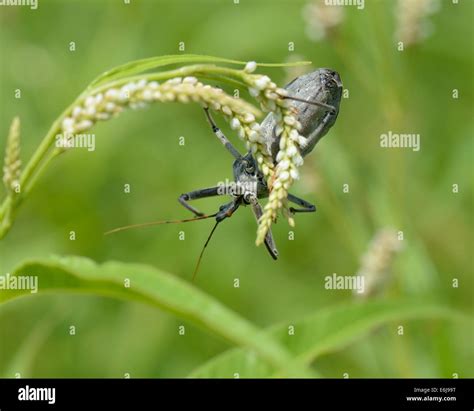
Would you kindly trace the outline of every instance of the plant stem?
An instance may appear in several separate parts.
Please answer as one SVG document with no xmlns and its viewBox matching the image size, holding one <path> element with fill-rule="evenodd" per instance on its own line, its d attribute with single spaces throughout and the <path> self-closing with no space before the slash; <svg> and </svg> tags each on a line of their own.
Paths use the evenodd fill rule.
<svg viewBox="0 0 474 411">
<path fill-rule="evenodd" d="M 243 71 L 209 64 L 197 64 L 163 72 L 143 74 L 128 77 L 124 77 L 86 90 L 78 96 L 70 106 L 64 110 L 54 122 L 26 165 L 21 175 L 20 180 L 21 193 L 15 195 L 9 194 L 3 201 L 0 206 L 0 240 L 6 235 L 12 224 L 12 217 L 15 209 L 32 189 L 39 177 L 51 162 L 60 152 L 54 150 L 47 159 L 46 157 L 54 143 L 56 135 L 61 132 L 62 122 L 75 107 L 81 104 L 87 96 L 94 95 L 112 88 L 118 88 L 128 83 L 143 80 L 151 81 L 156 80 L 167 80 L 176 77 L 181 77 L 193 75 L 205 77 L 213 77 L 217 80 L 219 79 L 230 84 L 244 86 L 248 85 Z M 257 109 L 255 114 L 262 114 Z"/>
</svg>

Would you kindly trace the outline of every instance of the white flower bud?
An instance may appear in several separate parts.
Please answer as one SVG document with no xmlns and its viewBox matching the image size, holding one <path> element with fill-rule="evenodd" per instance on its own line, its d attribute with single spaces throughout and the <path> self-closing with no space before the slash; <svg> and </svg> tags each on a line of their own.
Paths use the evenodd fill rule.
<svg viewBox="0 0 474 411">
<path fill-rule="evenodd" d="M 290 162 L 286 159 L 285 159 L 278 163 L 278 165 L 279 169 L 283 171 L 288 169 L 290 165 Z"/>
<path fill-rule="evenodd" d="M 254 82 L 255 87 L 260 90 L 264 90 L 270 83 L 271 81 L 269 77 L 265 75 L 261 76 L 259 76 Z"/>
<path fill-rule="evenodd" d="M 131 82 L 129 83 L 124 85 L 121 89 L 122 92 L 127 93 L 128 93 L 130 97 L 137 89 L 137 87 L 135 83 Z"/>
<path fill-rule="evenodd" d="M 278 95 L 274 92 L 271 90 L 266 90 L 265 92 L 265 96 L 267 99 L 276 100 L 278 99 Z"/>
<path fill-rule="evenodd" d="M 293 164 L 297 167 L 299 167 L 303 165 L 304 161 L 301 155 L 298 154 L 293 157 Z"/>
<path fill-rule="evenodd" d="M 237 130 L 241 125 L 239 120 L 238 119 L 234 117 L 234 119 L 233 117 L 230 123 L 230 125 L 233 130 Z"/>
<path fill-rule="evenodd" d="M 142 94 L 142 96 L 144 100 L 149 101 L 153 100 L 153 93 L 151 89 L 145 89 Z"/>
<path fill-rule="evenodd" d="M 255 122 L 255 116 L 251 113 L 245 113 L 244 118 L 244 122 L 247 123 L 251 123 Z"/>
<path fill-rule="evenodd" d="M 85 111 L 85 115 L 89 117 L 94 117 L 97 111 L 95 106 L 91 105 L 92 106 L 86 107 Z"/>
<path fill-rule="evenodd" d="M 287 149 L 287 154 L 289 157 L 293 157 L 296 153 L 297 155 L 298 150 L 297 149 L 294 145 L 290 145 Z"/>
<path fill-rule="evenodd" d="M 278 138 L 279 135 L 280 137 L 283 132 L 283 127 L 279 125 L 275 128 L 275 134 Z"/>
<path fill-rule="evenodd" d="M 64 119 L 62 123 L 62 129 L 66 131 L 70 131 L 74 127 L 75 123 L 74 119 L 68 117 Z"/>
<path fill-rule="evenodd" d="M 284 123 L 290 126 L 294 126 L 296 122 L 296 120 L 294 116 L 288 115 L 284 117 Z"/>
<path fill-rule="evenodd" d="M 251 124 L 250 128 L 253 130 L 258 131 L 256 132 L 261 132 L 261 125 L 259 123 L 255 122 Z"/>
<path fill-rule="evenodd" d="M 178 101 L 182 103 L 189 103 L 190 99 L 188 95 L 184 94 L 178 94 Z"/>
<path fill-rule="evenodd" d="M 221 107 L 222 106 L 218 103 L 214 101 L 212 101 L 211 104 L 212 109 L 215 111 L 220 111 Z"/>
<path fill-rule="evenodd" d="M 177 85 L 181 84 L 182 80 L 182 78 L 180 77 L 175 77 L 177 78 L 173 78 L 167 81 L 166 80 L 166 84 L 173 85 Z"/>
<path fill-rule="evenodd" d="M 105 95 L 106 99 L 111 100 L 115 100 L 119 97 L 119 93 L 117 89 L 110 89 L 106 91 Z"/>
<path fill-rule="evenodd" d="M 300 135 L 299 134 L 298 140 L 298 144 L 300 147 L 305 145 L 307 141 L 307 140 L 304 136 Z"/>
<path fill-rule="evenodd" d="M 249 141 L 253 143 L 258 142 L 260 140 L 260 136 L 258 132 L 252 130 L 249 134 L 248 137 Z"/>
<path fill-rule="evenodd" d="M 257 63 L 254 61 L 250 61 L 245 65 L 244 70 L 247 73 L 251 73 L 255 71 L 257 67 Z"/>
<path fill-rule="evenodd" d="M 94 97 L 90 96 L 88 96 L 85 101 L 84 103 L 85 107 L 90 107 L 95 105 L 95 101 Z"/>
<path fill-rule="evenodd" d="M 128 89 L 129 88 L 122 88 L 119 93 L 117 100 L 121 103 L 126 103 L 130 98 L 130 93 Z"/>
<path fill-rule="evenodd" d="M 299 134 L 297 130 L 293 129 L 292 131 L 291 129 L 289 136 L 290 140 L 295 141 L 293 142 L 297 142 L 299 138 Z"/>
<path fill-rule="evenodd" d="M 100 93 L 95 96 L 95 105 L 98 105 L 103 101 L 104 97 L 102 93 Z"/>
<path fill-rule="evenodd" d="M 143 79 L 139 80 L 136 84 L 136 89 L 141 89 L 145 88 L 147 84 L 147 80 Z"/>
<path fill-rule="evenodd" d="M 299 173 L 297 169 L 296 168 L 292 168 L 290 171 L 290 175 L 292 179 L 296 180 L 299 179 Z"/>
<path fill-rule="evenodd" d="M 286 139 L 282 138 L 280 138 L 279 145 L 280 150 L 285 150 L 286 146 Z"/>
<path fill-rule="evenodd" d="M 188 76 L 183 79 L 183 83 L 190 84 L 194 85 L 195 84 L 198 82 L 197 78 L 192 76 Z"/>
<path fill-rule="evenodd" d="M 286 194 L 284 190 L 278 190 L 277 195 L 278 200 L 281 200 L 285 198 L 286 196 Z M 284 173 L 286 173 L 284 177 L 287 179 L 289 178 L 289 174 L 286 172 Z M 279 208 L 281 208 L 281 201 L 278 202 Z M 281 179 L 283 176 L 280 177 L 280 178 Z"/>
<path fill-rule="evenodd" d="M 93 126 L 93 122 L 90 120 L 82 120 L 77 126 L 77 130 L 80 131 L 84 131 L 91 128 Z"/>
<path fill-rule="evenodd" d="M 76 119 L 80 117 L 82 113 L 82 108 L 78 106 L 76 106 L 72 111 L 72 117 Z"/>
<path fill-rule="evenodd" d="M 249 88 L 249 93 L 253 98 L 254 96 L 254 98 L 258 96 L 260 92 L 259 91 L 258 89 L 254 88 Z"/>
<path fill-rule="evenodd" d="M 168 101 L 174 101 L 176 97 L 175 93 L 170 91 L 169 91 L 164 94 L 164 99 Z"/>
</svg>

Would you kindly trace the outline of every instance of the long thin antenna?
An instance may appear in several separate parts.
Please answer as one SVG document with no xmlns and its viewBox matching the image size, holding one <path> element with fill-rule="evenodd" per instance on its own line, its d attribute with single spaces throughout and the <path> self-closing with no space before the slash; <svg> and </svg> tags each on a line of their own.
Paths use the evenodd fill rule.
<svg viewBox="0 0 474 411">
<path fill-rule="evenodd" d="M 220 222 L 221 221 L 217 221 L 210 233 L 204 245 L 197 262 L 192 278 L 192 282 L 194 282 L 196 275 L 199 269 L 202 258 L 205 250 L 217 227 Z"/>
<path fill-rule="evenodd" d="M 129 229 L 146 227 L 151 226 L 164 224 L 181 223 L 185 223 L 190 222 L 216 217 L 217 213 L 214 214 L 201 216 L 187 219 L 175 220 L 167 220 L 150 222 L 130 225 L 119 227 L 108 231 L 103 234 L 107 235 L 121 231 L 124 231 Z"/>
<path fill-rule="evenodd" d="M 296 97 L 290 96 L 284 96 L 279 94 L 279 96 L 283 99 L 287 99 L 305 103 L 322 107 L 327 109 L 334 113 L 336 112 L 336 108 L 334 106 L 321 102 L 312 100 L 308 100 Z"/>
</svg>

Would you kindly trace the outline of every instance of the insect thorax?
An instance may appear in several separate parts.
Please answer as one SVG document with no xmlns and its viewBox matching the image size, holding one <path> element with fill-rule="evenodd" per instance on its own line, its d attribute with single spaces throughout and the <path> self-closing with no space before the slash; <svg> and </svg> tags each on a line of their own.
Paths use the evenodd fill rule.
<svg viewBox="0 0 474 411">
<path fill-rule="evenodd" d="M 262 198 L 268 196 L 268 188 L 263 175 L 259 168 L 257 167 L 257 163 L 250 152 L 246 155 L 236 160 L 233 165 L 233 172 L 235 181 L 239 191 L 236 195 L 242 195 L 245 199 L 249 194 L 258 198 Z"/>
</svg>

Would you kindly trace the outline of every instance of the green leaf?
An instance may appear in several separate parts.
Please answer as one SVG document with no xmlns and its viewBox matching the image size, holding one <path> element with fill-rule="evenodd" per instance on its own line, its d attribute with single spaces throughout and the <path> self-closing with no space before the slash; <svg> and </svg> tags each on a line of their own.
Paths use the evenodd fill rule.
<svg viewBox="0 0 474 411">
<path fill-rule="evenodd" d="M 92 82 L 89 87 L 94 87 L 101 83 L 136 74 L 149 70 L 170 65 L 178 64 L 201 63 L 227 63 L 232 64 L 245 65 L 245 62 L 238 61 L 222 58 L 202 55 L 186 54 L 181 55 L 168 55 L 135 60 L 116 67 L 103 73 Z"/>
<path fill-rule="evenodd" d="M 223 63 L 244 66 L 247 62 L 205 55 L 187 54 L 181 54 L 179 55 L 168 55 L 148 58 L 132 61 L 114 68 L 105 72 L 95 79 L 88 87 L 91 88 L 103 83 L 140 73 L 160 67 L 178 64 L 216 63 Z M 258 63 L 258 66 L 269 67 L 284 67 L 311 64 L 311 62 L 304 61 L 300 62 L 280 63 Z"/>
<path fill-rule="evenodd" d="M 146 265 L 121 263 L 112 261 L 99 265 L 89 259 L 80 257 L 54 257 L 47 259 L 36 260 L 26 262 L 14 270 L 12 276 L 38 276 L 38 293 L 65 292 L 87 293 L 143 302 L 160 308 L 214 332 L 236 344 L 250 348 L 274 367 L 282 368 L 292 361 L 290 354 L 268 335 L 262 332 L 258 328 L 211 297 L 184 281 L 172 275 Z M 34 296 L 29 289 L 16 290 L 3 288 L 0 292 L 0 303 L 23 296 Z M 300 370 L 301 374 L 308 375 L 305 370 Z M 128 280 L 131 283 L 126 287 Z"/>
<path fill-rule="evenodd" d="M 341 349 L 370 332 L 381 325 L 397 320 L 436 318 L 454 319 L 466 317 L 450 309 L 431 304 L 424 305 L 419 302 L 395 301 L 374 301 L 341 305 L 322 310 L 309 317 L 296 321 L 272 327 L 267 331 L 267 335 L 277 340 L 283 345 L 295 356 L 298 363 L 307 365 L 323 354 Z M 218 378 L 230 376 L 237 371 L 241 377 L 263 378 L 274 375 L 276 371 L 281 371 L 260 360 L 251 350 L 237 349 L 231 349 L 216 357 L 194 371 L 190 376 L 202 378 Z M 294 335 L 289 335 L 289 325 L 294 326 Z"/>
</svg>

